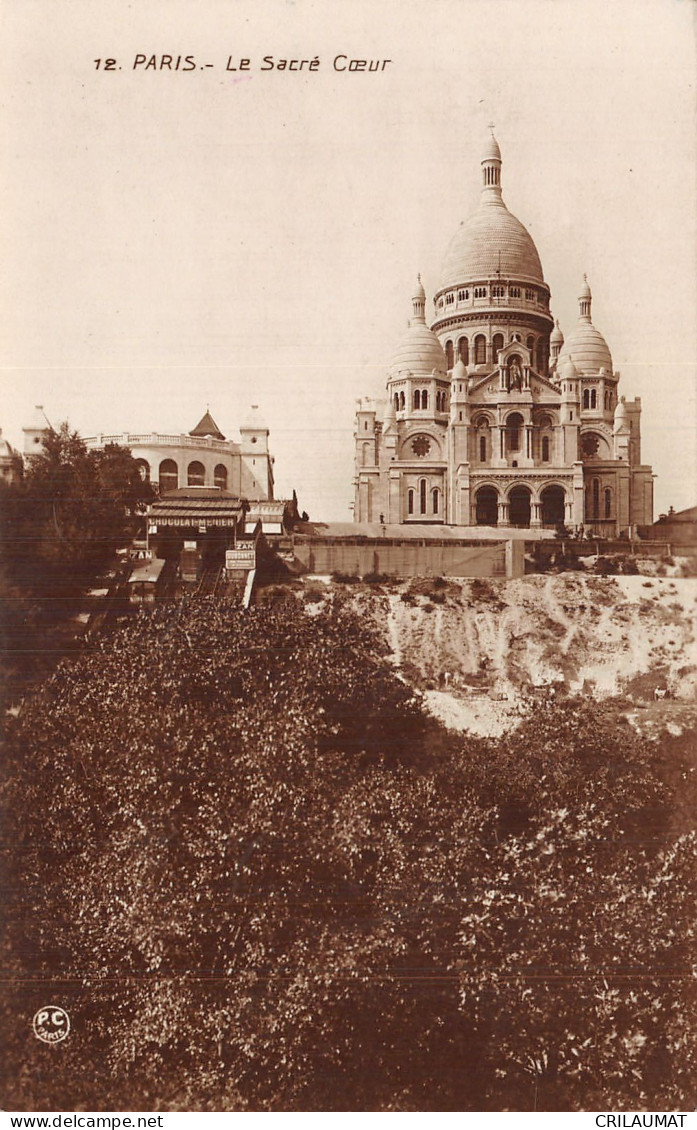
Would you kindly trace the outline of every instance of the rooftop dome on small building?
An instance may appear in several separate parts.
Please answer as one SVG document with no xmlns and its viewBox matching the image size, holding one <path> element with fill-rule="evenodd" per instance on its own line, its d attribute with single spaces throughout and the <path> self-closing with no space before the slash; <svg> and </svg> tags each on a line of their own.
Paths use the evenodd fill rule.
<svg viewBox="0 0 697 1130">
<path fill-rule="evenodd" d="M 570 380 L 578 379 L 579 375 L 579 372 L 574 361 L 571 356 L 567 356 L 561 364 L 559 368 L 561 379 Z"/>
<path fill-rule="evenodd" d="M 613 374 L 612 359 L 608 345 L 603 336 L 591 323 L 591 292 L 585 275 L 584 281 L 579 297 L 580 314 L 577 326 L 566 340 L 558 358 L 558 368 L 561 368 L 568 356 L 573 353 L 574 364 L 582 376 L 597 375 L 602 368 L 606 374 Z"/>
<path fill-rule="evenodd" d="M 17 457 L 18 453 L 7 440 L 3 437 L 1 427 L 0 429 L 0 459 L 11 459 Z"/>
<path fill-rule="evenodd" d="M 195 428 L 190 431 L 189 435 L 193 437 L 207 438 L 215 438 L 223 441 L 226 437 L 223 435 L 207 409 L 204 415 Z"/>
<path fill-rule="evenodd" d="M 439 289 L 480 280 L 500 277 L 545 284 L 542 267 L 535 244 L 523 224 L 509 212 L 502 199 L 500 181 L 501 156 L 498 144 L 492 133 L 485 145 L 482 158 L 483 182 L 479 207 L 467 220 L 463 221 L 450 242 L 442 266 Z"/>
<path fill-rule="evenodd" d="M 240 430 L 251 431 L 268 431 L 268 427 L 260 410 L 258 404 L 252 404 L 247 412 L 240 426 Z"/>
<path fill-rule="evenodd" d="M 445 353 L 435 333 L 428 328 L 425 321 L 425 293 L 419 277 L 417 285 L 412 296 L 413 312 L 408 328 L 390 363 L 390 377 L 395 378 L 402 373 L 409 372 L 416 376 L 431 375 L 434 370 L 444 374 L 448 371 Z"/>
</svg>

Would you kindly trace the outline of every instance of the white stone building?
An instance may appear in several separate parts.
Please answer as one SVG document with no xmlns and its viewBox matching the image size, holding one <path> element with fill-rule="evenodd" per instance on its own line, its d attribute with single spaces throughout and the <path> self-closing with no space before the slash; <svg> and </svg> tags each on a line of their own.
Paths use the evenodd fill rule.
<svg viewBox="0 0 697 1130">
<path fill-rule="evenodd" d="M 199 423 L 188 434 L 134 433 L 105 434 L 85 437 L 87 448 L 102 448 L 108 444 L 116 444 L 129 448 L 141 468 L 143 477 L 157 485 L 161 494 L 183 487 L 217 487 L 237 497 L 252 500 L 271 500 L 274 496 L 273 456 L 269 453 L 269 430 L 260 416 L 258 406 L 253 405 L 246 421 L 240 426 L 240 442 L 226 439 L 207 410 Z M 35 437 L 25 430 L 25 448 L 31 449 Z"/>
<path fill-rule="evenodd" d="M 583 528 L 598 535 L 617 536 L 632 527 L 651 525 L 653 509 L 652 468 L 641 463 L 640 430 L 641 403 L 618 395 L 619 372 L 614 371 L 609 347 L 591 320 L 591 290 L 585 278 L 579 295 L 579 322 L 566 341 L 550 312 L 550 294 L 535 245 L 525 227 L 507 210 L 501 194 L 501 150 L 492 134 L 481 158 L 482 184 L 479 208 L 459 227 L 448 247 L 434 301 L 435 315 L 430 329 L 425 322 L 425 291 L 419 280 L 412 296 L 412 319 L 390 365 L 385 403 L 361 402 L 356 421 L 355 522 Z"/>
</svg>

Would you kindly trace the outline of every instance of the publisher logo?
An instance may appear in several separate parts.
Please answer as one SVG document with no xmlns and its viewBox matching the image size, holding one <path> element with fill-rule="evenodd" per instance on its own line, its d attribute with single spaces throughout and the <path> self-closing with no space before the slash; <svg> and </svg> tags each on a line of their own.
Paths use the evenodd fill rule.
<svg viewBox="0 0 697 1130">
<path fill-rule="evenodd" d="M 65 1010 L 57 1006 L 48 1006 L 37 1011 L 33 1019 L 32 1025 L 35 1036 L 42 1041 L 51 1044 L 59 1042 L 66 1038 L 70 1030 L 70 1022 L 68 1014 Z"/>
</svg>

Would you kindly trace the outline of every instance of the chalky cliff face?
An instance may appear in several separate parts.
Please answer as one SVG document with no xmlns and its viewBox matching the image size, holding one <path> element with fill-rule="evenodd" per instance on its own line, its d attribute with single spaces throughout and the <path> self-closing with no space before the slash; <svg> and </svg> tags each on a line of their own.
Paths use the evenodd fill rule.
<svg viewBox="0 0 697 1130">
<path fill-rule="evenodd" d="M 631 527 L 651 524 L 653 507 L 651 468 L 640 463 L 640 400 L 628 403 L 618 395 L 618 380 L 607 343 L 591 321 L 591 291 L 585 277 L 579 296 L 579 323 L 566 342 L 550 311 L 550 295 L 535 244 L 524 226 L 507 209 L 501 192 L 501 152 L 493 135 L 487 140 L 481 160 L 482 184 L 479 208 L 458 228 L 447 250 L 434 300 L 435 317 L 430 329 L 425 321 L 426 294 L 419 278 L 413 293 L 411 323 L 390 364 L 385 404 L 362 401 L 357 415 L 354 519 L 358 522 L 408 523 L 498 527 L 584 527 L 596 535 L 616 536 Z"/>
</svg>

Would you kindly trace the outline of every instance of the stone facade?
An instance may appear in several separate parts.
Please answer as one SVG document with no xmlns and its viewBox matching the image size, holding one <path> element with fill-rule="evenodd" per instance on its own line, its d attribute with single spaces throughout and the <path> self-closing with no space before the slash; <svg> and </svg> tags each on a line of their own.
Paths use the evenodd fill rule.
<svg viewBox="0 0 697 1130">
<path fill-rule="evenodd" d="M 101 448 L 111 443 L 128 447 L 141 468 L 143 477 L 157 485 L 161 494 L 187 486 L 218 487 L 237 497 L 252 500 L 274 499 L 273 458 L 269 451 L 269 431 L 259 416 L 258 409 L 253 406 L 250 416 L 240 428 L 240 443 L 225 439 L 208 412 L 189 434 L 131 433 L 89 436 L 84 440 L 89 448 Z M 25 436 L 30 451 L 34 441 L 34 434 Z"/>
<path fill-rule="evenodd" d="M 585 277 L 579 297 L 579 322 L 566 342 L 550 311 L 550 294 L 535 245 L 525 228 L 506 208 L 501 193 L 501 151 L 492 135 L 482 157 L 482 190 L 479 208 L 457 231 L 445 256 L 430 329 L 425 322 L 425 291 L 419 279 L 412 297 L 412 318 L 389 369 L 385 402 L 361 401 L 356 420 L 355 522 L 583 528 L 596 535 L 614 536 L 653 520 L 653 474 L 641 461 L 639 399 L 627 403 L 618 393 L 619 372 L 613 371 L 610 349 L 591 319 L 591 292 Z"/>
</svg>

